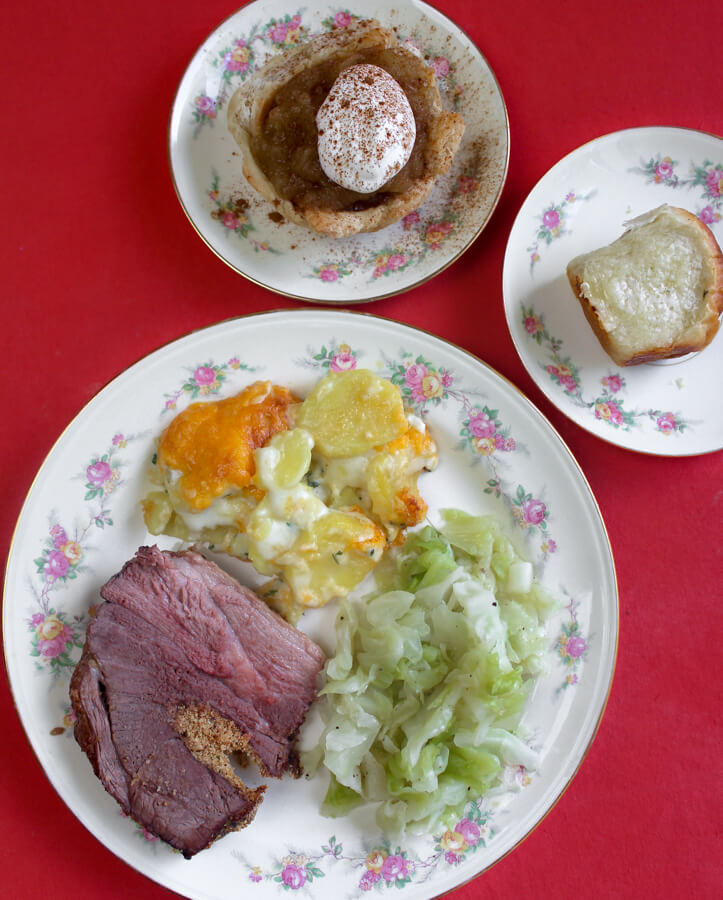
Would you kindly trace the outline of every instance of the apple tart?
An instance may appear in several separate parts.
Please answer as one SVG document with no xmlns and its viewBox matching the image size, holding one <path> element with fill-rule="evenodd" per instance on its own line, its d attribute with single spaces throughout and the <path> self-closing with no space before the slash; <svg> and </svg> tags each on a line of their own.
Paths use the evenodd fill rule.
<svg viewBox="0 0 723 900">
<path fill-rule="evenodd" d="M 228 128 L 242 151 L 244 175 L 248 181 L 285 219 L 334 238 L 383 229 L 422 205 L 438 177 L 448 171 L 465 129 L 461 115 L 444 110 L 435 76 L 417 51 L 399 41 L 393 31 L 372 20 L 361 20 L 346 28 L 320 34 L 287 52 L 274 57 L 233 94 L 228 107 Z"/>
</svg>

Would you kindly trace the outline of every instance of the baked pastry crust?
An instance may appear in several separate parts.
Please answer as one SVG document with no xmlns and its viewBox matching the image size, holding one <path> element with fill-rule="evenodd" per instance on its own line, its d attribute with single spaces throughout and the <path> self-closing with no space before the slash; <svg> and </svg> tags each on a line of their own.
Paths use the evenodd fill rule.
<svg viewBox="0 0 723 900">
<path fill-rule="evenodd" d="M 675 358 L 703 350 L 712 340 L 718 331 L 720 318 L 723 313 L 723 254 L 711 230 L 699 219 L 687 210 L 666 205 L 640 217 L 629 225 L 635 227 L 645 220 L 660 216 L 670 216 L 677 227 L 684 229 L 694 241 L 701 268 L 704 273 L 705 284 L 695 316 L 695 320 L 677 335 L 675 340 L 661 347 L 653 343 L 641 344 L 632 352 L 619 346 L 614 335 L 606 326 L 596 306 L 596 298 L 587 296 L 590 287 L 585 284 L 585 263 L 607 247 L 577 257 L 568 264 L 566 272 L 570 285 L 578 300 L 588 322 L 603 348 L 618 366 L 630 366 L 665 359 Z M 655 265 L 655 254 L 651 252 L 650 265 L 653 272 Z"/>
<path fill-rule="evenodd" d="M 243 174 L 254 189 L 273 205 L 287 220 L 332 237 L 342 237 L 384 228 L 421 206 L 431 191 L 437 178 L 448 171 L 462 138 L 465 123 L 460 115 L 443 109 L 434 73 L 415 52 L 401 44 L 392 30 L 383 27 L 375 20 L 361 20 L 348 27 L 317 35 L 289 52 L 275 56 L 232 95 L 228 108 L 228 126 L 243 154 Z M 380 194 L 379 202 L 362 209 L 334 209 L 301 205 L 283 197 L 255 158 L 252 149 L 253 137 L 261 132 L 266 113 L 278 90 L 301 72 L 325 62 L 351 57 L 359 51 L 392 49 L 408 55 L 418 62 L 418 81 L 427 101 L 429 114 L 423 173 L 405 190 L 398 194 Z"/>
</svg>

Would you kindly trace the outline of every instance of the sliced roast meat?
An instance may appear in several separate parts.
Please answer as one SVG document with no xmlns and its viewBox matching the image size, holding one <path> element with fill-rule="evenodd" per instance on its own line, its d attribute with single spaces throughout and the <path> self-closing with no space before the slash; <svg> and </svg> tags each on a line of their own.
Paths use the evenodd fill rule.
<svg viewBox="0 0 723 900">
<path fill-rule="evenodd" d="M 195 551 L 163 552 L 155 547 L 144 547 L 100 591 L 105 601 L 88 627 L 83 655 L 71 679 L 71 699 L 77 719 L 75 735 L 105 788 L 131 817 L 189 857 L 223 834 L 251 821 L 265 789 L 248 790 L 232 771 L 226 754 L 235 750 L 255 760 L 264 775 L 300 774 L 293 741 L 316 692 L 316 681 L 325 659 L 322 651 L 310 639 L 271 611 L 263 602 Z"/>
<path fill-rule="evenodd" d="M 264 737 L 276 740 L 287 746 L 316 693 L 316 676 L 325 661 L 320 648 L 304 634 L 283 620 L 255 595 L 197 552 L 189 550 L 182 553 L 161 552 L 157 547 L 144 547 L 100 591 L 104 599 L 134 611 L 180 647 L 197 669 L 222 681 L 232 691 L 250 704 L 254 720 L 249 732 L 253 743 L 265 743 Z M 280 774 L 286 767 L 287 754 L 278 760 L 264 752 L 258 752 L 262 769 L 272 775 Z"/>
</svg>

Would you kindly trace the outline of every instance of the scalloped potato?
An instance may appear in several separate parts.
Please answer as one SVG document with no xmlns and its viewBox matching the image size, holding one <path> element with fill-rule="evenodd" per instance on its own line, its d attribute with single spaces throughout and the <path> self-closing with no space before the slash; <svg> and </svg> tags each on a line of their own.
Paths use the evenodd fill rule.
<svg viewBox="0 0 723 900">
<path fill-rule="evenodd" d="M 297 423 L 312 432 L 319 452 L 330 458 L 348 458 L 363 454 L 402 435 L 409 427 L 404 410 L 401 394 L 396 386 L 365 369 L 329 374 L 319 382 L 301 406 Z"/>
<path fill-rule="evenodd" d="M 286 388 L 259 381 L 232 398 L 192 404 L 175 418 L 160 437 L 154 478 L 158 486 L 141 501 L 148 531 L 201 543 L 251 562 L 260 574 L 270 577 L 259 593 L 287 619 L 295 621 L 305 608 L 321 606 L 352 591 L 380 561 L 388 544 L 403 541 L 405 529 L 420 523 L 428 509 L 416 486 L 419 473 L 436 467 L 437 449 L 423 422 L 405 410 L 398 387 L 365 369 L 325 375 L 302 403 Z"/>
</svg>

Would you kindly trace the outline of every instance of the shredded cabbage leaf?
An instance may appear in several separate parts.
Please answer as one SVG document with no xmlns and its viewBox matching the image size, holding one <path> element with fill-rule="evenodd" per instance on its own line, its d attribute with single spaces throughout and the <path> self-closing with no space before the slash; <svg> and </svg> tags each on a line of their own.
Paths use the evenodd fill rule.
<svg viewBox="0 0 723 900">
<path fill-rule="evenodd" d="M 506 765 L 536 769 L 537 756 L 518 733 L 525 703 L 537 677 L 545 672 L 549 645 L 544 623 L 558 601 L 534 579 L 532 565 L 518 555 L 497 519 L 450 509 L 441 511 L 443 525 L 409 534 L 404 545 L 380 564 L 376 574 L 378 590 L 361 600 L 343 600 L 336 620 L 337 652 L 326 664 L 327 679 L 320 702 L 325 728 L 317 746 L 303 756 L 307 772 L 323 762 L 331 777 L 322 812 L 340 817 L 363 802 L 377 803 L 376 822 L 388 834 L 429 833 L 460 818 L 467 802 L 499 787 Z"/>
</svg>

